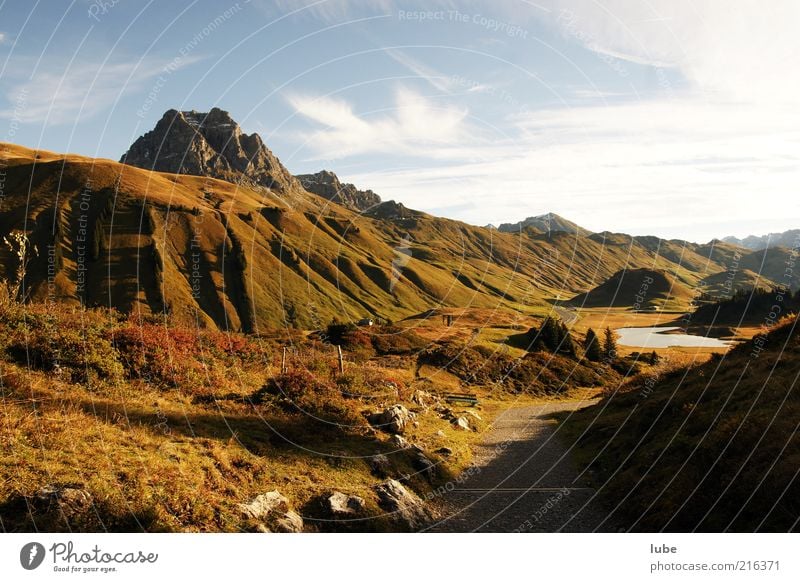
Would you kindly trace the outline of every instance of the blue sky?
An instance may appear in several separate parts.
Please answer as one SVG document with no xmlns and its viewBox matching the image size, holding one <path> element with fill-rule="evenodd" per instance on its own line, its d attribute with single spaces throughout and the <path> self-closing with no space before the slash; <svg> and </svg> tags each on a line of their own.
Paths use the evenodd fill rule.
<svg viewBox="0 0 800 582">
<path fill-rule="evenodd" d="M 124 0 L 49 2 L 0 0 L 0 141 L 116 159 L 169 108 L 207 110 L 214 105 L 230 111 L 246 132 L 258 132 L 293 173 L 332 169 L 344 179 L 415 208 L 477 224 L 508 222 L 553 210 L 589 228 L 706 241 L 716 236 L 756 234 L 800 227 L 800 121 L 797 116 L 800 9 L 792 2 L 681 0 L 653 5 L 631 0 L 495 0 L 371 0 L 267 0 L 155 2 Z"/>
</svg>

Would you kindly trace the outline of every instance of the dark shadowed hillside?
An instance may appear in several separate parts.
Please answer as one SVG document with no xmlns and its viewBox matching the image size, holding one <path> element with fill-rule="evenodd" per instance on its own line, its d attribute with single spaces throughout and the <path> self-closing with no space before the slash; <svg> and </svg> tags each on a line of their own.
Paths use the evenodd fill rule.
<svg viewBox="0 0 800 582">
<path fill-rule="evenodd" d="M 687 305 L 692 297 L 692 292 L 689 288 L 665 271 L 650 269 L 630 269 L 617 272 L 610 278 L 590 291 L 578 295 L 570 300 L 570 305 L 585 307 L 626 307 L 636 309 L 658 308 Z"/>
<path fill-rule="evenodd" d="M 635 531 L 788 531 L 798 529 L 800 486 L 800 438 L 797 431 L 800 406 L 797 384 L 800 373 L 800 340 L 796 317 L 792 317 L 767 335 L 760 335 L 725 354 L 689 368 L 663 368 L 652 374 L 636 377 L 597 405 L 577 413 L 580 455 L 595 474 L 611 510 L 609 518 Z"/>
</svg>

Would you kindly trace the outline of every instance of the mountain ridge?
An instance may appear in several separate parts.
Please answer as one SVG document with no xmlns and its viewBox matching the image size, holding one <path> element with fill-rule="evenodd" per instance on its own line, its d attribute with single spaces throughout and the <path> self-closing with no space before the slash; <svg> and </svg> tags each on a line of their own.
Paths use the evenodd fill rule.
<svg viewBox="0 0 800 582">
<path fill-rule="evenodd" d="M 119 161 L 126 164 L 146 169 L 171 173 L 213 177 L 231 182 L 265 187 L 281 192 L 301 189 L 299 182 L 267 147 L 257 133 L 245 134 L 229 113 L 216 107 L 207 112 L 168 110 L 157 123 L 154 128 L 137 139 Z"/>
<path fill-rule="evenodd" d="M 76 305 L 112 307 L 125 313 L 162 314 L 195 325 L 252 332 L 278 327 L 320 328 L 332 319 L 357 321 L 365 317 L 396 319 L 442 307 L 492 308 L 527 314 L 548 312 L 553 300 L 586 292 L 625 269 L 649 268 L 662 271 L 687 288 L 701 287 L 707 276 L 726 272 L 739 254 L 743 266 L 757 273 L 760 264 L 779 274 L 782 254 L 771 252 L 755 258 L 726 243 L 706 245 L 604 232 L 580 236 L 581 227 L 549 212 L 550 230 L 541 231 L 532 223 L 525 232 L 503 232 L 426 214 L 393 201 L 380 202 L 364 212 L 305 189 L 301 180 L 292 176 L 256 134 L 246 135 L 226 112 L 215 108 L 207 113 L 167 111 L 153 130 L 137 139 L 122 159 L 126 163 L 34 150 L 7 143 L 0 151 L 6 174 L 6 196 L 0 216 L 0 237 L 23 237 L 31 254 L 20 281 L 19 247 L 0 247 L 0 277 L 20 286 L 25 300 L 54 300 Z M 354 187 L 357 196 L 350 204 L 380 199 Z M 322 181 L 336 190 L 341 183 L 331 171 Z"/>
<path fill-rule="evenodd" d="M 360 190 L 350 183 L 342 183 L 334 172 L 327 170 L 322 170 L 313 174 L 301 174 L 296 176 L 304 188 L 308 191 L 346 207 L 352 210 L 364 212 L 373 209 L 382 203 L 381 197 L 371 190 Z"/>
</svg>

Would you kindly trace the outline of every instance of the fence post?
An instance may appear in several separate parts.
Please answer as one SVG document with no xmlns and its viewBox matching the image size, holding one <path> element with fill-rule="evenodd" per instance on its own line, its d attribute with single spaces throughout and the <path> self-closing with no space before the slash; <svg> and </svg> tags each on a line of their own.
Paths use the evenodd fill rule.
<svg viewBox="0 0 800 582">
<path fill-rule="evenodd" d="M 283 352 L 281 366 L 281 374 L 285 374 L 286 372 L 286 356 L 287 348 L 283 346 Z"/>
<path fill-rule="evenodd" d="M 337 345 L 339 374 L 343 374 L 344 372 L 344 364 L 342 350 L 340 345 Z"/>
</svg>

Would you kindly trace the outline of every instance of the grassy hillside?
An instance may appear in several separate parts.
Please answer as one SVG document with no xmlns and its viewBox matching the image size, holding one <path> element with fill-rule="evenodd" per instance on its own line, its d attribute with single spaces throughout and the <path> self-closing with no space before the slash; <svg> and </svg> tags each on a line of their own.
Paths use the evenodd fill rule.
<svg viewBox="0 0 800 582">
<path fill-rule="evenodd" d="M 240 186 L 210 178 L 152 172 L 110 161 L 34 150 L 3 143 L 0 152 L 7 173 L 4 204 L 0 212 L 0 235 L 6 238 L 21 237 L 28 245 L 22 262 L 19 243 L 0 247 L 0 277 L 20 286 L 24 299 L 110 307 L 143 315 L 167 313 L 174 319 L 208 328 L 254 331 L 281 326 L 319 328 L 334 317 L 353 320 L 369 315 L 395 320 L 434 308 L 453 307 L 497 308 L 520 313 L 544 313 L 552 299 L 572 296 L 596 286 L 623 268 L 646 267 L 665 271 L 689 286 L 726 267 L 690 248 L 679 253 L 669 245 L 653 247 L 624 236 L 517 233 L 503 233 L 388 205 L 374 217 L 360 215 L 303 190 L 274 192 L 266 188 Z"/>
<path fill-rule="evenodd" d="M 682 308 L 688 305 L 694 296 L 692 290 L 666 271 L 651 269 L 626 269 L 618 272 L 598 286 L 585 293 L 580 294 L 572 298 L 569 303 L 574 306 L 583 307 L 626 307 L 639 310 L 651 308 Z"/>
<path fill-rule="evenodd" d="M 0 531 L 249 531 L 252 527 L 237 507 L 268 491 L 278 490 L 304 519 L 306 531 L 329 530 L 390 531 L 406 528 L 381 509 L 375 487 L 391 476 L 424 497 L 470 465 L 471 449 L 502 405 L 564 395 L 572 389 L 601 384 L 611 376 L 596 365 L 547 354 L 504 351 L 492 343 L 463 337 L 470 321 L 461 321 L 445 330 L 461 332 L 431 341 L 414 332 L 413 325 L 347 329 L 341 338 L 345 356 L 345 373 L 338 373 L 336 351 L 314 335 L 284 330 L 256 336 L 187 327 L 178 322 L 166 325 L 162 318 L 127 316 L 108 309 L 82 310 L 65 305 L 19 304 L 0 294 L 0 395 L 2 399 L 0 478 Z M 436 466 L 431 471 L 420 469 L 418 450 L 400 447 L 387 433 L 370 425 L 367 415 L 399 403 L 418 415 L 403 434 Z M 356 523 L 332 522 L 320 507 L 320 498 L 337 491 L 363 498 L 366 507 Z M 66 487 L 91 500 L 63 512 L 40 492 Z M 441 393 L 465 390 L 479 395 L 478 416 L 440 398 Z M 468 417 L 471 430 L 460 430 L 451 422 L 460 416 Z M 376 454 L 389 459 L 379 471 L 374 466 Z"/>
<path fill-rule="evenodd" d="M 794 316 L 766 335 L 762 335 L 702 364 L 685 367 L 665 367 L 627 382 L 596 405 L 577 414 L 572 425 L 577 449 L 587 469 L 591 471 L 611 513 L 610 519 L 636 531 L 793 531 L 798 529 L 800 486 L 800 439 L 797 432 L 800 407 L 797 384 L 800 373 L 800 336 Z"/>
<path fill-rule="evenodd" d="M 739 290 L 730 297 L 716 302 L 712 302 L 701 305 L 697 308 L 691 318 L 691 323 L 696 324 L 737 326 L 746 325 L 769 325 L 791 313 L 797 313 L 800 309 L 800 291 L 794 293 L 785 289 L 776 289 L 752 288 Z"/>
</svg>

